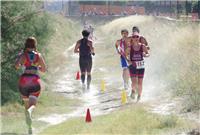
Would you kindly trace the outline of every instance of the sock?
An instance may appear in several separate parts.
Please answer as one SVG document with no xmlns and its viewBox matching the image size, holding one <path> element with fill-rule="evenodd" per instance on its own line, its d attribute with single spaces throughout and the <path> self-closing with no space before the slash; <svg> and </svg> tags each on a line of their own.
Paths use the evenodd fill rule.
<svg viewBox="0 0 200 135">
<path fill-rule="evenodd" d="M 83 84 L 85 81 L 85 74 L 81 74 L 81 80 Z"/>
</svg>

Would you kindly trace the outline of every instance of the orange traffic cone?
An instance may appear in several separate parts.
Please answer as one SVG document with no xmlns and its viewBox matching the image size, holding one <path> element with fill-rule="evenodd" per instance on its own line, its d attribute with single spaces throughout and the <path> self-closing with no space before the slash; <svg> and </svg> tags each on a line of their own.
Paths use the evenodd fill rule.
<svg viewBox="0 0 200 135">
<path fill-rule="evenodd" d="M 80 75 L 79 70 L 76 75 L 76 80 L 79 80 L 80 79 Z"/>
<path fill-rule="evenodd" d="M 85 122 L 91 122 L 92 121 L 91 118 L 90 111 L 88 107 L 87 112 Z"/>
</svg>

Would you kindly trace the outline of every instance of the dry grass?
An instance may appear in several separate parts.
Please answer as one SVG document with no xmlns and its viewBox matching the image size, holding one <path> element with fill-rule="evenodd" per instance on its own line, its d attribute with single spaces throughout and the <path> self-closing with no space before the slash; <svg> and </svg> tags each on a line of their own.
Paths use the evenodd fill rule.
<svg viewBox="0 0 200 135">
<path fill-rule="evenodd" d="M 52 135 L 56 134 L 60 135 L 77 134 L 88 134 L 92 135 L 103 134 L 123 134 L 144 135 L 157 135 L 162 133 L 166 133 L 172 131 L 176 131 L 182 128 L 189 128 L 192 127 L 192 124 L 188 127 L 188 125 L 185 121 L 181 120 L 174 116 L 161 116 L 163 117 L 150 113 L 146 112 L 143 108 L 138 105 L 134 105 L 129 108 L 130 109 L 127 108 L 110 114 L 101 116 L 93 117 L 92 122 L 90 123 L 85 123 L 84 118 L 75 118 L 68 120 L 68 121 L 58 125 L 50 127 L 39 134 L 42 135 Z"/>
</svg>

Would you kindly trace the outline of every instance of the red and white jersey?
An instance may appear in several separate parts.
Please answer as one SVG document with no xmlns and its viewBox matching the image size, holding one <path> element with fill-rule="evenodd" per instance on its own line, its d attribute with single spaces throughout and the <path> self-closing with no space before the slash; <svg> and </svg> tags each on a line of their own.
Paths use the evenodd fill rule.
<svg viewBox="0 0 200 135">
<path fill-rule="evenodd" d="M 124 55 L 125 55 L 125 40 L 121 39 L 120 42 L 120 44 L 118 48 L 121 54 Z"/>
</svg>

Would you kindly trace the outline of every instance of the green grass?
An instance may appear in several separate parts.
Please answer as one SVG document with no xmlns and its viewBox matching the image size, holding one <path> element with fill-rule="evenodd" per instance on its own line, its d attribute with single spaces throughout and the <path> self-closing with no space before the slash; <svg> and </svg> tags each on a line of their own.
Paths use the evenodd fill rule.
<svg viewBox="0 0 200 135">
<path fill-rule="evenodd" d="M 170 132 L 174 130 L 177 130 L 181 128 L 188 128 L 189 124 L 188 124 L 184 121 L 174 116 L 161 116 L 154 114 L 148 112 L 139 105 L 131 105 L 130 108 L 123 108 L 123 110 L 117 111 L 110 114 L 101 116 L 93 117 L 91 123 L 85 123 L 85 119 L 84 117 L 76 118 L 69 119 L 69 120 L 61 124 L 47 128 L 39 135 L 54 135 L 81 134 L 124 134 L 145 135 L 150 134 L 155 135 L 160 134 L 164 132 Z M 192 126 L 191 123 L 190 126 Z"/>
<path fill-rule="evenodd" d="M 33 118 L 36 119 L 45 115 L 57 113 L 58 114 L 63 114 L 68 112 L 72 110 L 70 107 L 76 105 L 77 105 L 77 99 L 76 101 L 68 99 L 61 94 L 49 91 L 43 91 L 40 98 L 39 99 L 36 109 L 35 109 L 33 114 Z M 10 104 L 1 108 L 1 114 L 2 126 L 1 133 L 11 133 L 22 134 L 26 133 L 27 128 L 26 127 L 24 112 L 25 109 L 24 109 L 23 105 L 17 103 L 15 104 Z M 37 121 L 33 121 L 33 127 L 41 127 L 45 125 L 47 124 L 42 122 Z"/>
</svg>

